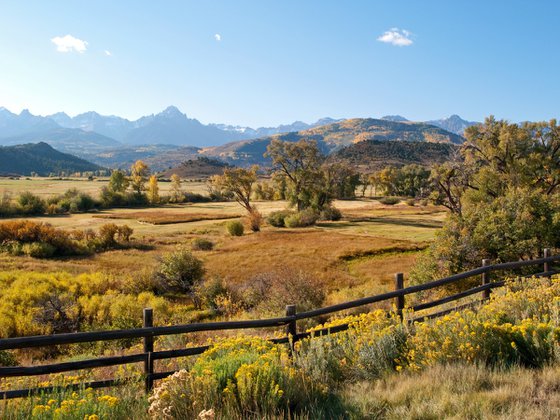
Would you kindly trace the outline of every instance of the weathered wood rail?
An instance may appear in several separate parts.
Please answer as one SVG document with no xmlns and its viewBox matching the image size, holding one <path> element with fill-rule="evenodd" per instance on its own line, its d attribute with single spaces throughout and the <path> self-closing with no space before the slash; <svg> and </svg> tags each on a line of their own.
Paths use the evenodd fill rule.
<svg viewBox="0 0 560 420">
<path fill-rule="evenodd" d="M 404 276 L 400 273 L 395 274 L 395 290 L 385 293 L 298 313 L 295 305 L 287 305 L 285 317 L 255 320 L 198 323 L 169 326 L 153 326 L 153 316 L 152 309 L 144 309 L 143 328 L 90 332 L 82 332 L 0 339 L 0 350 L 8 350 L 112 340 L 143 338 L 143 352 L 129 355 L 105 357 L 76 361 L 33 366 L 0 367 L 0 378 L 44 375 L 136 363 L 143 363 L 145 386 L 147 393 L 152 389 L 154 381 L 170 376 L 174 371 L 154 372 L 154 361 L 198 355 L 207 350 L 209 346 L 203 346 L 172 350 L 154 351 L 154 338 L 159 336 L 191 333 L 195 332 L 280 327 L 286 326 L 286 337 L 270 339 L 275 343 L 287 343 L 291 345 L 296 341 L 309 337 L 325 335 L 347 330 L 350 325 L 344 324 L 311 332 L 297 332 L 297 321 L 328 315 L 342 311 L 394 299 L 397 315 L 402 319 L 406 304 L 406 296 L 480 276 L 482 284 L 446 297 L 410 306 L 413 313 L 430 309 L 477 294 L 481 294 L 481 298 L 438 312 L 421 315 L 407 322 L 416 322 L 441 316 L 458 309 L 475 305 L 489 298 L 491 289 L 504 286 L 504 281 L 491 282 L 490 273 L 497 271 L 513 270 L 525 267 L 542 266 L 544 271 L 533 275 L 540 276 L 548 276 L 560 272 L 551 268 L 552 263 L 560 261 L 560 255 L 550 256 L 549 250 L 545 249 L 542 258 L 497 264 L 491 265 L 488 260 L 484 260 L 481 267 L 427 283 L 404 287 Z M 52 392 L 58 387 L 41 387 L 17 390 L 0 390 L 0 399 L 7 399 L 25 397 L 35 394 Z M 116 378 L 66 386 L 65 389 L 77 389 L 81 387 L 101 388 L 115 386 L 120 382 Z"/>
</svg>

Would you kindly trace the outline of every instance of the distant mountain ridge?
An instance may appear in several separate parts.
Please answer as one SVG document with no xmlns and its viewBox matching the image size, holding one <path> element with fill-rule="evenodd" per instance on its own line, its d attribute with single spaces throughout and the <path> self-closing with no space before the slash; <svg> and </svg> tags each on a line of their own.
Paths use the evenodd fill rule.
<svg viewBox="0 0 560 420">
<path fill-rule="evenodd" d="M 221 159 L 236 165 L 245 165 L 255 164 L 268 165 L 270 161 L 262 156 L 273 139 L 295 142 L 302 139 L 315 140 L 323 152 L 329 154 L 348 146 L 365 141 L 372 140 L 391 142 L 401 142 L 461 144 L 464 140 L 461 136 L 447 131 L 435 126 L 424 123 L 398 122 L 387 120 L 386 119 L 349 119 L 323 126 L 296 132 L 281 134 L 255 139 L 229 143 L 221 146 L 202 149 L 201 154 Z"/>
<path fill-rule="evenodd" d="M 48 176 L 52 173 L 58 175 L 63 172 L 67 174 L 77 172 L 96 171 L 104 168 L 69 154 L 62 153 L 54 149 L 48 144 L 40 142 L 36 144 L 25 144 L 13 146 L 0 146 L 0 175 L 20 175 L 29 176 L 34 172 L 41 176 Z"/>
<path fill-rule="evenodd" d="M 479 124 L 479 122 L 469 121 L 463 119 L 457 115 L 454 114 L 447 118 L 436 120 L 426 121 L 426 123 L 437 126 L 446 130 L 457 134 L 463 137 L 465 129 L 471 126 Z"/>
</svg>

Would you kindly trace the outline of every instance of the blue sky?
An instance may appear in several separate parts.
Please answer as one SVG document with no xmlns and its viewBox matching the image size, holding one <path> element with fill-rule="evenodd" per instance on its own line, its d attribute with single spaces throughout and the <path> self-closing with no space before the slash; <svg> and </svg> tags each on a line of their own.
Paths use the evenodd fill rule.
<svg viewBox="0 0 560 420">
<path fill-rule="evenodd" d="M 310 122 L 322 117 L 377 117 L 388 114 L 400 114 L 414 120 L 434 119 L 456 113 L 469 120 L 480 120 L 491 114 L 514 121 L 552 119 L 560 114 L 560 88 L 558 83 L 560 27 L 557 23 L 560 2 L 554 1 L 274 1 L 15 1 L 0 0 L 0 105 L 17 112 L 24 108 L 41 115 L 62 111 L 72 115 L 90 110 L 134 119 L 172 105 L 205 123 L 214 122 L 265 127 L 300 120 Z"/>
</svg>

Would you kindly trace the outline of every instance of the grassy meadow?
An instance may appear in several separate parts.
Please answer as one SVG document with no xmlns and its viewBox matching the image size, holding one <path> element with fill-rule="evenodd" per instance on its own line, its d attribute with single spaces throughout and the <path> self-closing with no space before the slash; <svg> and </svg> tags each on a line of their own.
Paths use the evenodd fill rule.
<svg viewBox="0 0 560 420">
<path fill-rule="evenodd" d="M 332 303 L 378 293 L 391 287 L 394 272 L 407 273 L 414 263 L 417 255 L 433 238 L 447 213 L 441 208 L 432 206 L 384 205 L 373 199 L 365 198 L 348 201 L 338 201 L 333 204 L 342 211 L 343 219 L 335 222 L 320 222 L 314 227 L 291 229 L 266 226 L 258 233 L 247 232 L 241 237 L 228 236 L 224 225 L 231 219 L 242 219 L 244 210 L 235 202 L 172 204 L 154 208 L 114 209 L 97 212 L 35 217 L 29 220 L 48 223 L 61 229 L 98 229 L 106 223 L 126 224 L 134 230 L 133 238 L 152 246 L 149 250 L 112 250 L 86 257 L 74 257 L 51 259 L 38 259 L 0 254 L 0 265 L 3 269 L 37 271 L 65 271 L 76 273 L 103 271 L 113 274 L 134 276 L 140 271 L 153 269 L 157 264 L 159 256 L 180 246 L 189 246 L 195 238 L 205 238 L 216 244 L 212 251 L 194 251 L 195 255 L 204 261 L 207 278 L 218 277 L 231 284 L 239 284 L 253 276 L 285 267 L 296 267 L 314 278 L 319 286 L 327 289 L 327 302 Z M 27 190 L 46 196 L 59 194 L 71 188 L 78 188 L 95 196 L 107 180 L 54 180 L 46 178 L 16 180 L 0 179 L 0 195 L 4 190 L 14 194 Z M 285 201 L 259 201 L 255 204 L 265 218 L 270 212 L 287 208 Z M 204 194 L 206 186 L 202 181 L 184 182 L 185 191 Z M 169 183 L 160 183 L 160 192 L 165 195 Z"/>
</svg>

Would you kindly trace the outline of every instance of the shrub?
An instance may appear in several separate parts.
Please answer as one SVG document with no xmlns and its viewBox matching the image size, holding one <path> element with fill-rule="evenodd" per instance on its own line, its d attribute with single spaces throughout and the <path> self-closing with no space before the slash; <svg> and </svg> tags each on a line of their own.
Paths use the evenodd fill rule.
<svg viewBox="0 0 560 420">
<path fill-rule="evenodd" d="M 296 304 L 299 311 L 315 309 L 321 306 L 325 298 L 323 287 L 312 275 L 292 269 L 286 268 L 276 271 L 258 274 L 236 288 L 234 292 L 241 305 L 247 310 L 266 315 L 276 315 L 281 314 L 287 304 Z"/>
<path fill-rule="evenodd" d="M 257 211 L 259 210 L 253 209 L 253 211 L 248 214 L 247 219 L 250 229 L 254 232 L 259 232 L 263 221 L 263 218 L 261 214 L 261 213 Z"/>
<path fill-rule="evenodd" d="M 108 248 L 112 247 L 117 244 L 116 236 L 119 231 L 119 226 L 113 223 L 109 223 L 102 225 L 99 229 L 99 236 L 100 246 L 104 248 Z"/>
<path fill-rule="evenodd" d="M 181 293 L 191 293 L 194 285 L 201 281 L 205 271 L 202 261 L 193 256 L 191 252 L 185 249 L 180 249 L 174 252 L 166 254 L 161 258 L 159 266 L 156 273 L 158 279 L 163 290 L 173 291 Z"/>
<path fill-rule="evenodd" d="M 289 216 L 294 214 L 294 212 L 290 210 L 279 210 L 281 211 L 276 211 L 269 214 L 266 220 L 271 225 L 278 228 L 285 227 L 285 218 Z"/>
<path fill-rule="evenodd" d="M 0 350 L 0 366 L 17 366 L 18 364 L 16 357 L 10 352 L 4 350 Z"/>
<path fill-rule="evenodd" d="M 131 228 L 127 225 L 122 225 L 117 227 L 117 237 L 119 241 L 129 242 L 130 238 L 133 233 L 133 229 Z"/>
<path fill-rule="evenodd" d="M 407 199 L 405 202 L 407 205 L 412 207 L 415 206 L 416 201 L 414 200 L 416 199 Z"/>
<path fill-rule="evenodd" d="M 188 192 L 184 192 L 183 195 L 182 202 L 195 203 L 201 203 L 213 201 L 222 201 L 220 200 L 214 200 L 214 197 L 210 197 L 206 196 L 196 193 Z"/>
<path fill-rule="evenodd" d="M 322 209 L 319 218 L 320 220 L 331 221 L 337 221 L 341 219 L 342 218 L 342 214 L 339 209 L 338 209 L 333 206 L 329 206 Z"/>
<path fill-rule="evenodd" d="M 194 238 L 192 242 L 192 249 L 194 250 L 198 250 L 207 251 L 212 250 L 214 246 L 213 242 L 205 238 Z"/>
<path fill-rule="evenodd" d="M 48 243 L 42 242 L 33 242 L 31 243 L 27 243 L 23 245 L 22 250 L 25 255 L 35 258 L 49 258 L 53 256 L 56 252 L 56 248 L 52 245 Z"/>
<path fill-rule="evenodd" d="M 407 334 L 405 328 L 397 317 L 388 317 L 384 310 L 376 310 L 372 312 L 337 320 L 316 328 L 327 328 L 347 323 L 349 327 L 347 331 L 322 337 L 309 338 L 297 343 L 296 365 L 306 373 L 312 380 L 334 387 L 339 383 L 345 380 L 368 379 L 376 379 L 388 372 L 395 371 L 397 364 L 405 355 Z"/>
<path fill-rule="evenodd" d="M 397 197 L 384 197 L 379 200 L 381 204 L 388 205 L 394 205 L 400 202 L 401 200 Z"/>
<path fill-rule="evenodd" d="M 17 203 L 19 208 L 19 212 L 26 215 L 36 215 L 45 214 L 47 206 L 45 201 L 40 197 L 29 192 L 24 192 L 19 195 L 17 199 Z"/>
<path fill-rule="evenodd" d="M 244 233 L 244 228 L 243 224 L 239 221 L 231 221 L 226 224 L 226 229 L 228 233 L 232 236 L 242 236 Z"/>
<path fill-rule="evenodd" d="M 0 195 L 0 217 L 4 217 L 13 215 L 17 212 L 17 208 L 16 207 L 12 201 L 12 197 L 10 193 L 8 192 L 3 192 L 1 197 Z"/>
<path fill-rule="evenodd" d="M 284 222 L 287 228 L 295 228 L 311 226 L 315 224 L 319 216 L 315 210 L 309 208 L 296 213 L 289 216 L 284 219 Z"/>
<path fill-rule="evenodd" d="M 305 376 L 292 368 L 287 348 L 274 345 L 267 341 L 257 338 L 239 337 L 215 342 L 211 348 L 200 356 L 189 371 L 183 370 L 173 375 L 155 390 L 150 402 L 149 415 L 153 418 L 201 418 L 202 413 L 220 418 L 267 418 L 304 413 L 326 394 L 318 389 L 320 385 L 309 382 Z"/>
<path fill-rule="evenodd" d="M 221 300 L 229 298 L 230 292 L 225 283 L 221 278 L 215 277 L 207 281 L 200 282 L 194 286 L 195 305 L 199 308 L 205 306 L 213 310 L 221 310 L 220 306 Z"/>
</svg>

